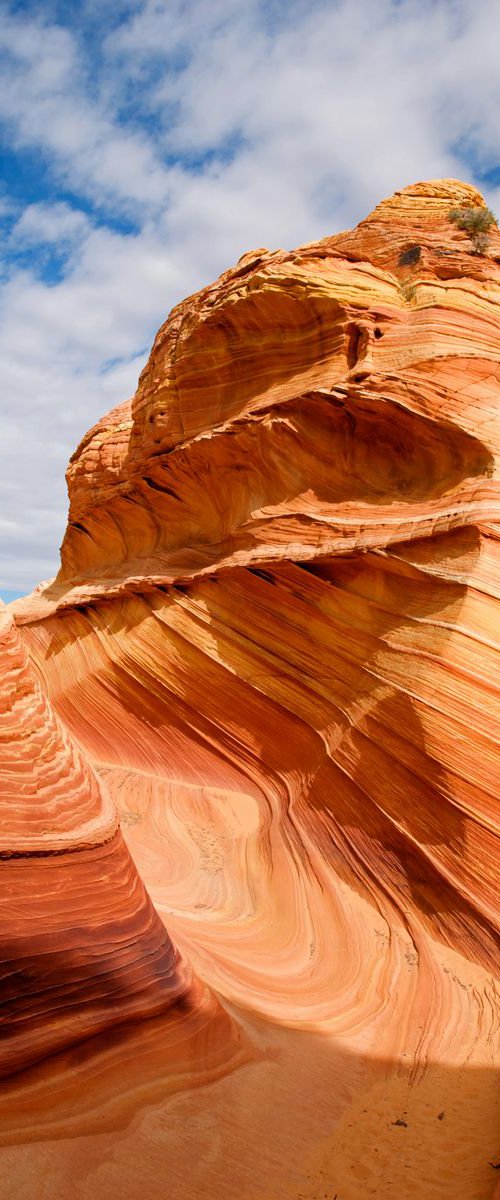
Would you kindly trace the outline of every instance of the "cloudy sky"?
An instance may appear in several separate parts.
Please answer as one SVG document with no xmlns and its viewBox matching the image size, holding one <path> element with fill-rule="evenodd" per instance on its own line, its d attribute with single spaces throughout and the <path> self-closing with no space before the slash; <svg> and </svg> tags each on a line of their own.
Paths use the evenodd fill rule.
<svg viewBox="0 0 500 1200">
<path fill-rule="evenodd" d="M 66 514 L 65 467 L 70 454 L 87 428 L 111 406 L 132 394 L 155 332 L 174 303 L 212 279 L 248 249 L 259 246 L 287 248 L 354 225 L 385 195 L 418 179 L 453 176 L 478 184 L 492 209 L 500 210 L 500 5 L 498 0 L 78 0 L 28 1 L 0 6 L 0 124 L 3 166 L 0 214 L 2 232 L 0 349 L 1 393 L 0 453 L 0 594 L 9 599 L 55 573 Z"/>
</svg>

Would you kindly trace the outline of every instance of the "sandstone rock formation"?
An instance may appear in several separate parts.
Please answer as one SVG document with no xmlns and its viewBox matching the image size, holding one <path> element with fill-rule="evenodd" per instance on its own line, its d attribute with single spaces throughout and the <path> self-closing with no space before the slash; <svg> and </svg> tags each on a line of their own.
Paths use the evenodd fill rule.
<svg viewBox="0 0 500 1200">
<path fill-rule="evenodd" d="M 354 230 L 293 251 L 253 251 L 211 286 L 177 307 L 159 332 L 133 401 L 114 410 L 86 435 L 68 467 L 70 510 L 59 576 L 12 609 L 17 628 L 4 616 L 6 738 L 1 846 L 5 908 L 2 1069 L 14 1072 L 0 1103 L 5 1171 L 24 1197 L 44 1164 L 44 1200 L 105 1194 L 164 1199 L 201 1200 L 361 1200 L 368 1195 L 393 1200 L 490 1200 L 497 1180 L 499 1103 L 494 1072 L 500 1051 L 499 942 L 500 323 L 500 236 L 495 229 L 482 256 L 449 218 L 450 208 L 485 204 L 470 186 L 447 180 L 415 185 L 386 200 Z"/>
</svg>

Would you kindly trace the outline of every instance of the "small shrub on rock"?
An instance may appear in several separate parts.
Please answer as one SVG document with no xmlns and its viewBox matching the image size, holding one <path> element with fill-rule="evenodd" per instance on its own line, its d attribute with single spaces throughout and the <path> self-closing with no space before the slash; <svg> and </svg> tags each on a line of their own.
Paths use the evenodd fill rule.
<svg viewBox="0 0 500 1200">
<path fill-rule="evenodd" d="M 475 254 L 486 254 L 489 242 L 488 234 L 492 226 L 497 224 L 496 218 L 491 210 L 485 207 L 465 207 L 450 210 L 448 217 L 460 229 L 467 233 L 472 242 Z"/>
<path fill-rule="evenodd" d="M 420 260 L 421 254 L 421 247 L 418 245 L 414 245 L 409 247 L 400 254 L 399 259 L 399 265 L 403 266 L 416 264 Z"/>
</svg>

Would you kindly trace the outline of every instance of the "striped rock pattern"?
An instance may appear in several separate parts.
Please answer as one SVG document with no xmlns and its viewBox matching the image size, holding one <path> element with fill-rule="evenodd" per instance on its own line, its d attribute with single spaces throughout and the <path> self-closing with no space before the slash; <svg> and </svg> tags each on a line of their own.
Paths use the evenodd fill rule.
<svg viewBox="0 0 500 1200">
<path fill-rule="evenodd" d="M 54 1019 L 70 1044 L 77 1039 L 64 1008 L 73 995 L 72 941 L 80 902 L 89 936 L 75 940 L 109 959 L 115 992 L 105 992 L 107 1022 L 95 1020 L 108 970 L 77 961 L 77 1016 L 85 1038 L 115 1023 L 115 1031 L 43 1064 L 41 1044 L 51 1026 L 34 972 L 23 1029 L 33 1038 L 32 1070 L 14 1078 L 0 1107 L 6 1143 L 34 1141 L 29 1150 L 4 1149 L 5 1169 L 24 1192 L 43 1162 L 50 1170 L 42 1200 L 65 1197 L 71 1174 L 73 1195 L 88 1200 L 101 1192 L 163 1200 L 167 1175 L 170 1200 L 304 1200 L 337 1199 L 490 1200 L 497 1177 L 499 1100 L 493 1077 L 500 1053 L 499 933 L 500 329 L 500 236 L 495 229 L 482 256 L 449 218 L 450 208 L 485 203 L 470 186 L 447 180 L 415 185 L 385 201 L 356 229 L 291 252 L 252 251 L 214 284 L 177 307 L 159 332 L 133 401 L 116 408 L 85 437 L 68 467 L 70 510 L 59 576 L 14 607 L 17 634 L 9 627 L 9 743 L 15 750 L 5 800 L 4 864 L 12 962 L 39 934 L 27 919 L 27 891 L 17 903 L 15 870 L 33 871 L 30 906 L 59 958 L 50 977 Z M 167 1013 L 130 1029 L 125 1015 L 158 1013 L 164 997 Z M 59 881 L 66 869 L 74 891 L 62 908 Z"/>
<path fill-rule="evenodd" d="M 118 1024 L 167 1011 L 178 998 L 187 994 L 190 978 L 151 903 L 118 828 L 118 813 L 105 784 L 98 778 L 54 712 L 35 677 L 19 635 L 4 606 L 0 615 L 0 644 L 3 668 L 0 689 L 2 724 L 0 744 L 1 877 L 0 990 L 0 1074 L 8 1075 Z"/>
</svg>

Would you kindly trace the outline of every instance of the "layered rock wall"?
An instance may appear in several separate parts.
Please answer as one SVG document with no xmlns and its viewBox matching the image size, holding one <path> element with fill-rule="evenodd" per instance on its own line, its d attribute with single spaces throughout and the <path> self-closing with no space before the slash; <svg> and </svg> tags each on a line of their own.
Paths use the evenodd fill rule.
<svg viewBox="0 0 500 1200">
<path fill-rule="evenodd" d="M 111 412 L 84 439 L 68 467 L 70 510 L 59 576 L 14 608 L 18 641 L 9 627 L 5 653 L 14 666 L 8 732 L 17 757 L 5 793 L 6 824 L 4 873 L 12 931 L 6 962 L 29 954 L 30 940 L 54 947 L 49 974 L 61 1045 L 76 1038 L 64 1000 L 75 994 L 82 1035 L 182 1002 L 206 1012 L 207 1042 L 185 1027 L 192 1081 L 236 1065 L 240 1029 L 259 1060 L 265 1021 L 266 1055 L 282 1056 L 281 1081 L 264 1135 L 258 1117 L 264 1066 L 225 1087 L 214 1101 L 215 1128 L 233 1130 L 229 1110 L 245 1087 L 245 1146 L 207 1158 L 207 1172 L 171 1195 L 239 1197 L 316 1197 L 324 1186 L 348 1200 L 371 1194 L 393 1200 L 490 1199 L 495 1148 L 489 1071 L 498 1055 L 500 495 L 500 235 L 493 229 L 485 255 L 449 220 L 449 209 L 485 203 L 470 186 L 447 180 L 415 185 L 384 201 L 355 230 L 292 251 L 253 251 L 211 286 L 177 306 L 158 334 L 134 399 Z M 406 1162 L 390 1131 L 409 1128 L 399 1108 L 414 1112 L 415 1142 Z M 188 963 L 234 1014 L 232 1022 L 190 982 Z M 162 1134 L 170 1156 L 185 1164 L 202 1138 L 197 1125 L 179 1150 Z M 17 880 L 29 879 L 38 927 L 27 923 L 27 891 L 13 901 Z M 189 1071 L 183 1075 L 170 1041 L 172 1072 L 189 1088 Z M 37 1029 L 36 1001 L 29 999 L 26 1030 Z M 316 1082 L 299 1086 L 316 1061 Z M 43 995 L 36 970 L 29 995 Z M 53 1028 L 41 1004 L 40 1030 Z M 360 1129 L 370 1153 L 359 1158 Z M 265 1144 L 261 1170 L 255 1146 Z"/>
</svg>

